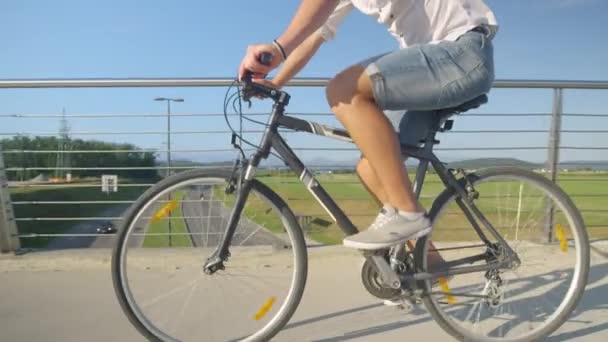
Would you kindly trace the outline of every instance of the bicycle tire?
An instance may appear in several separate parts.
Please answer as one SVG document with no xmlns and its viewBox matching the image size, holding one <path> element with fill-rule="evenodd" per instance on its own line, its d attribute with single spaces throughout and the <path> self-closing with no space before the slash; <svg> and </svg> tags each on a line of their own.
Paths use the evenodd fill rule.
<svg viewBox="0 0 608 342">
<path fill-rule="evenodd" d="M 152 341 L 163 341 L 158 334 L 149 329 L 137 314 L 130 301 L 129 290 L 125 288 L 125 275 L 122 262 L 122 256 L 126 249 L 126 241 L 131 223 L 139 214 L 140 210 L 145 207 L 148 202 L 167 189 L 188 181 L 196 179 L 215 178 L 228 179 L 230 173 L 220 170 L 190 170 L 168 177 L 151 187 L 127 210 L 117 235 L 117 239 L 112 253 L 111 272 L 115 293 L 123 311 L 131 323 L 143 336 Z M 280 217 L 284 227 L 291 241 L 295 257 L 295 269 L 292 286 L 288 298 L 280 311 L 270 323 L 261 330 L 244 338 L 245 341 L 267 341 L 277 334 L 289 320 L 295 311 L 302 297 L 307 277 L 307 256 L 305 240 L 299 224 L 292 211 L 282 198 L 267 186 L 254 179 L 252 183 L 252 191 L 264 197 Z"/>
<path fill-rule="evenodd" d="M 492 167 L 474 172 L 467 175 L 468 181 L 474 185 L 490 177 L 509 176 L 526 179 L 543 188 L 567 211 L 572 222 L 571 229 L 576 230 L 576 235 L 579 239 L 580 245 L 578 251 L 580 259 L 577 258 L 579 270 L 576 278 L 571 281 L 570 290 L 572 294 L 567 298 L 567 302 L 556 316 L 542 328 L 532 335 L 525 338 L 516 339 L 482 338 L 464 330 L 449 318 L 445 316 L 437 301 L 429 294 L 432 290 L 432 280 L 423 281 L 419 283 L 423 290 L 423 302 L 434 320 L 449 334 L 458 340 L 475 341 L 514 341 L 512 342 L 539 340 L 548 336 L 556 330 L 564 323 L 575 308 L 584 292 L 589 272 L 590 255 L 588 237 L 581 214 L 567 194 L 548 179 L 531 171 L 514 167 Z M 430 218 L 434 222 L 448 203 L 457 196 L 454 188 L 447 188 L 435 200 L 429 214 Z M 427 242 L 433 236 L 427 236 L 418 240 L 415 253 L 415 261 L 419 272 L 426 272 L 427 268 L 426 262 Z M 466 182 L 463 178 L 458 181 L 464 186 Z"/>
</svg>

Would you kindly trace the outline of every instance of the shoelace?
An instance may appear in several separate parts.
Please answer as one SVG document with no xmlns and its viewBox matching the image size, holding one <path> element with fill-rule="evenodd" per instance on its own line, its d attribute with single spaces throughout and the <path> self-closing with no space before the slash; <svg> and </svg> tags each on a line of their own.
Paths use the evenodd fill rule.
<svg viewBox="0 0 608 342">
<path fill-rule="evenodd" d="M 369 229 L 376 229 L 382 225 L 390 221 L 395 215 L 396 214 L 386 214 L 381 212 L 378 215 L 375 219 L 373 223 L 371 224 Z"/>
</svg>

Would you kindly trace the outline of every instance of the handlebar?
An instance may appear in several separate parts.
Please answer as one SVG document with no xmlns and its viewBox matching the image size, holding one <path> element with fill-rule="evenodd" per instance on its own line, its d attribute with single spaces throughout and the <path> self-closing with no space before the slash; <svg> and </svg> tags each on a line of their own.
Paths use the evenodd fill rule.
<svg viewBox="0 0 608 342">
<path fill-rule="evenodd" d="M 284 93 L 276 89 L 252 82 L 252 74 L 250 71 L 246 71 L 243 76 L 241 81 L 243 84 L 243 99 L 248 102 L 252 97 L 271 98 L 276 101 L 280 99 Z M 272 63 L 273 55 L 267 52 L 263 52 L 258 58 L 259 62 L 264 65 L 269 65 Z"/>
</svg>

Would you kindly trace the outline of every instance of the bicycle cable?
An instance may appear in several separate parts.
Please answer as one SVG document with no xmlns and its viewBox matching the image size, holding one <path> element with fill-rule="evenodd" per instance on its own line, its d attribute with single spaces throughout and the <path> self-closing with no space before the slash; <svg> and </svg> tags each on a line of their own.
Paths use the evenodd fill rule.
<svg viewBox="0 0 608 342">
<path fill-rule="evenodd" d="M 236 86 L 236 91 L 232 94 L 230 93 L 231 89 L 235 87 L 235 84 L 240 83 L 236 78 L 230 85 L 227 90 L 224 99 L 224 117 L 227 124 L 233 135 L 237 137 L 240 144 L 245 144 L 255 148 L 259 148 L 258 145 L 251 142 L 243 137 L 243 119 L 247 120 L 251 122 L 266 127 L 270 127 L 267 124 L 257 120 L 249 118 L 246 114 L 243 114 L 242 107 L 242 97 L 243 91 L 240 84 Z M 239 117 L 239 127 L 238 134 L 228 118 L 229 106 L 232 105 L 232 108 Z M 269 152 L 284 163 L 286 162 L 281 156 L 271 151 Z"/>
</svg>

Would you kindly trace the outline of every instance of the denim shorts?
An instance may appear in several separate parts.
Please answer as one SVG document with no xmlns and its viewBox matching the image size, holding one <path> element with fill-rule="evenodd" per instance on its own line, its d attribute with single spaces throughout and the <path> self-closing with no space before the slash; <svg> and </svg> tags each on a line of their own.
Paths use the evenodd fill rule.
<svg viewBox="0 0 608 342">
<path fill-rule="evenodd" d="M 372 82 L 372 88 L 375 100 L 399 133 L 401 144 L 418 145 L 421 139 L 424 139 L 433 122 L 433 110 L 457 106 L 490 91 L 494 78 L 493 44 L 488 34 L 471 30 L 455 41 L 445 41 L 434 44 L 417 45 L 370 58 L 360 63 L 364 67 Z"/>
</svg>

